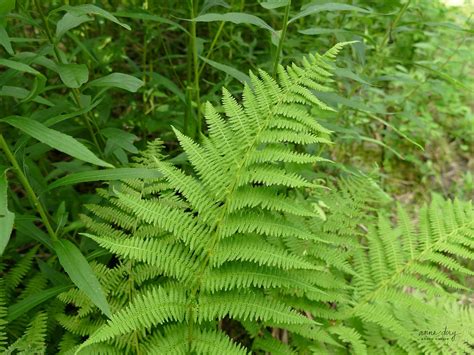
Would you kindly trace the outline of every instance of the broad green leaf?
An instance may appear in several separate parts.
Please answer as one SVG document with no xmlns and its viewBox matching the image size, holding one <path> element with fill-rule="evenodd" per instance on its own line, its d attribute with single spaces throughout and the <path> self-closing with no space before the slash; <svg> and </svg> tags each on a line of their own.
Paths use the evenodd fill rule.
<svg viewBox="0 0 474 355">
<path fill-rule="evenodd" d="M 83 5 L 73 6 L 66 5 L 61 7 L 53 12 L 61 11 L 65 11 L 78 17 L 91 14 L 99 16 L 104 18 L 119 25 L 127 30 L 131 30 L 130 26 L 122 22 L 109 12 L 101 8 L 91 4 L 87 4 Z"/>
<path fill-rule="evenodd" d="M 15 214 L 8 210 L 8 201 L 7 196 L 8 184 L 6 176 L 6 169 L 0 169 L 1 173 L 0 178 L 0 256 L 2 255 L 9 241 L 13 227 L 14 222 Z"/>
<path fill-rule="evenodd" d="M 88 84 L 89 86 L 104 87 L 108 88 L 109 87 L 114 87 L 123 89 L 132 92 L 136 92 L 144 84 L 142 80 L 130 75 L 121 73 L 113 73 L 108 75 L 92 81 Z"/>
<path fill-rule="evenodd" d="M 193 19 L 192 21 L 201 22 L 213 22 L 218 21 L 231 22 L 237 24 L 248 24 L 257 26 L 264 29 L 268 30 L 273 33 L 275 30 L 263 20 L 256 16 L 244 13 L 236 12 L 232 12 L 223 14 L 214 13 L 210 13 L 199 16 Z"/>
<path fill-rule="evenodd" d="M 87 66 L 83 64 L 58 64 L 58 72 L 60 77 L 62 81 L 67 87 L 72 88 L 78 88 L 82 85 L 88 81 L 89 74 Z"/>
<path fill-rule="evenodd" d="M 16 0 L 1 0 L 0 3 L 0 16 L 2 16 L 9 13 L 9 12 L 15 8 L 15 4 Z"/>
<path fill-rule="evenodd" d="M 286 6 L 288 5 L 290 0 L 268 0 L 260 3 L 260 5 L 266 9 L 274 9 Z"/>
<path fill-rule="evenodd" d="M 64 33 L 65 33 L 71 29 L 75 28 L 79 26 L 83 23 L 88 22 L 93 20 L 90 16 L 86 15 L 76 15 L 72 13 L 67 12 L 58 22 L 56 28 L 56 35 L 57 39 L 60 39 Z"/>
<path fill-rule="evenodd" d="M 371 11 L 358 7 L 352 5 L 337 3 L 328 3 L 324 4 L 316 4 L 310 5 L 304 9 L 287 22 L 291 23 L 299 19 L 319 12 L 328 11 L 352 11 L 364 13 L 371 13 Z"/>
<path fill-rule="evenodd" d="M 103 313 L 109 317 L 111 314 L 109 304 L 108 304 L 101 286 L 91 267 L 79 249 L 71 242 L 67 240 L 61 239 L 53 242 L 53 245 L 60 262 L 64 269 L 76 286 L 88 296 L 91 300 Z"/>
<path fill-rule="evenodd" d="M 14 54 L 9 35 L 8 34 L 4 27 L 0 24 L 0 45 L 4 47 L 8 54 L 12 55 Z"/>
<path fill-rule="evenodd" d="M 69 88 L 78 88 L 82 85 L 88 81 L 89 73 L 87 66 L 83 64 L 59 64 L 56 66 L 56 70 L 60 77 L 62 82 Z"/>
<path fill-rule="evenodd" d="M 17 303 L 12 305 L 8 308 L 7 321 L 10 323 L 30 310 L 57 295 L 70 289 L 73 285 L 63 285 L 54 287 L 44 290 L 38 292 L 22 300 Z"/>
<path fill-rule="evenodd" d="M 113 167 L 112 165 L 100 159 L 85 146 L 74 138 L 58 131 L 51 129 L 36 121 L 24 117 L 12 116 L 1 120 L 19 129 L 25 133 L 45 144 L 51 147 L 80 160 L 100 166 L 109 167 Z"/>
<path fill-rule="evenodd" d="M 163 175 L 156 170 L 141 168 L 118 168 L 114 169 L 98 170 L 80 172 L 68 175 L 57 180 L 48 186 L 48 190 L 63 186 L 71 185 L 85 182 L 100 181 L 122 180 L 125 179 L 154 179 L 159 178 Z"/>
<path fill-rule="evenodd" d="M 251 83 L 250 77 L 242 72 L 230 66 L 220 63 L 214 61 L 200 56 L 201 60 L 215 68 L 226 73 L 232 77 L 236 79 L 242 83 L 246 83 L 250 85 Z"/>
</svg>

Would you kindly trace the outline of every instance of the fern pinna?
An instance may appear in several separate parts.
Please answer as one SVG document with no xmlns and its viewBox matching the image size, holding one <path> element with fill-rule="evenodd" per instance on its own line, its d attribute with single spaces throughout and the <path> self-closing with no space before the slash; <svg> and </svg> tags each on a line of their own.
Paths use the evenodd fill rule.
<svg viewBox="0 0 474 355">
<path fill-rule="evenodd" d="M 249 321 L 305 333 L 317 324 L 313 319 L 287 305 L 281 295 L 287 294 L 316 300 L 328 298 L 324 289 L 330 282 L 330 275 L 322 260 L 289 250 L 284 241 L 288 239 L 327 243 L 305 229 L 304 217 L 316 217 L 315 211 L 300 192 L 318 187 L 298 173 L 298 164 L 313 164 L 323 159 L 300 151 L 297 146 L 312 144 L 325 145 L 330 143 L 328 130 L 321 126 L 308 112 L 307 105 L 314 105 L 324 110 L 330 109 L 315 96 L 313 91 L 330 91 L 331 61 L 343 45 L 339 44 L 324 55 L 311 55 L 304 59 L 302 66 L 278 67 L 278 82 L 261 70 L 258 77 L 251 73 L 251 84 L 244 87 L 242 105 L 224 88 L 222 101 L 225 118 L 210 104 L 206 104 L 205 115 L 209 133 L 199 145 L 175 129 L 180 143 L 188 158 L 194 173 L 189 175 L 165 160 L 156 157 L 154 165 L 163 175 L 163 181 L 152 194 L 144 195 L 145 186 L 123 185 L 114 189 L 113 208 L 93 207 L 94 211 L 104 222 L 90 222 L 92 233 L 87 236 L 125 261 L 152 265 L 160 274 L 162 282 L 153 284 L 136 294 L 128 305 L 120 308 L 108 322 L 97 329 L 78 350 L 85 350 L 99 343 L 119 344 L 133 332 L 137 340 L 135 351 L 142 349 L 150 353 L 165 353 L 172 350 L 176 353 L 247 353 L 245 348 L 231 341 L 219 327 L 218 321 L 227 318 L 245 323 Z"/>
</svg>

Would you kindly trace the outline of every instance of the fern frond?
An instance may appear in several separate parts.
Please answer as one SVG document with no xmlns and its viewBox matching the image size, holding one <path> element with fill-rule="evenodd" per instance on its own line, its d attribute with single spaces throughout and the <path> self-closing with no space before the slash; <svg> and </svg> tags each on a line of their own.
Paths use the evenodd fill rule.
<svg viewBox="0 0 474 355">
<path fill-rule="evenodd" d="M 5 277 L 5 286 L 7 290 L 12 290 L 16 288 L 20 283 L 25 276 L 30 270 L 32 266 L 33 259 L 37 251 L 38 247 L 34 247 L 27 252 L 15 265 L 7 274 Z"/>
<path fill-rule="evenodd" d="M 229 263 L 218 269 L 209 271 L 209 274 L 205 276 L 205 280 L 203 284 L 203 289 L 210 292 L 225 291 L 236 289 L 241 289 L 255 287 L 262 287 L 266 289 L 275 288 L 285 288 L 289 290 L 293 289 L 305 292 L 311 294 L 325 294 L 325 291 L 315 286 L 319 273 L 315 271 L 311 271 L 306 273 L 292 271 L 276 270 L 273 268 L 254 265 L 250 264 Z"/>
<path fill-rule="evenodd" d="M 88 234 L 82 234 L 94 240 L 101 246 L 122 257 L 143 262 L 158 267 L 163 274 L 174 277 L 181 280 L 188 280 L 197 267 L 195 258 L 185 246 L 175 243 L 171 243 L 165 240 L 132 238 L 123 239 L 115 239 L 104 237 L 99 237 Z"/>
<path fill-rule="evenodd" d="M 265 240 L 256 236 L 239 236 L 232 238 L 228 238 L 221 242 L 217 251 L 211 257 L 211 266 L 218 267 L 226 262 L 238 260 L 241 261 L 250 261 L 259 265 L 265 265 L 285 269 L 318 269 L 315 265 L 296 255 L 293 255 L 282 249 L 264 242 Z"/>
<path fill-rule="evenodd" d="M 356 355 L 367 355 L 367 348 L 365 344 L 362 339 L 361 335 L 357 333 L 354 329 L 342 326 L 335 326 L 328 329 L 329 333 L 335 334 L 344 342 L 350 343 L 352 347 L 353 353 Z"/>
<path fill-rule="evenodd" d="M 209 295 L 203 294 L 199 300 L 199 311 L 196 315 L 196 321 L 200 322 L 208 320 L 221 319 L 228 315 L 233 318 L 245 320 L 259 320 L 271 322 L 276 322 L 292 324 L 314 324 L 314 322 L 291 309 L 282 303 L 272 300 L 260 293 L 254 292 L 240 292 L 236 293 L 230 292 L 222 292 Z"/>
<path fill-rule="evenodd" d="M 46 345 L 45 338 L 46 340 L 47 317 L 44 312 L 39 312 L 33 319 L 28 326 L 23 336 L 17 340 L 7 349 L 7 353 L 11 353 L 16 350 L 20 353 L 27 354 L 45 354 L 46 350 Z"/>
<path fill-rule="evenodd" d="M 261 350 L 276 355 L 293 355 L 298 354 L 287 344 L 285 344 L 271 337 L 268 336 L 263 338 L 257 338 L 254 342 L 252 346 L 254 350 Z"/>
<path fill-rule="evenodd" d="M 192 345 L 190 349 L 188 347 L 189 335 L 188 329 L 184 324 L 165 327 L 163 334 L 156 334 L 149 339 L 143 346 L 147 353 L 154 354 L 187 354 L 189 350 L 197 354 L 208 355 L 217 355 L 221 354 L 240 355 L 249 354 L 240 345 L 233 343 L 230 339 L 219 332 L 208 330 L 197 330 L 192 333 Z"/>
<path fill-rule="evenodd" d="M 105 325 L 101 327 L 85 342 L 81 346 L 78 351 L 89 345 L 107 340 L 119 335 L 125 334 L 138 329 L 146 329 L 150 328 L 156 324 L 160 324 L 166 321 L 183 321 L 186 309 L 186 297 L 184 292 L 175 288 L 164 289 L 159 287 L 151 290 L 142 295 L 138 295 L 128 307 L 113 315 L 109 321 Z"/>
<path fill-rule="evenodd" d="M 330 63 L 339 47 L 325 56 L 311 55 L 305 58 L 302 66 L 279 67 L 277 79 L 262 71 L 250 74 L 250 85 L 244 85 L 241 104 L 224 88 L 222 96 L 222 110 L 206 102 L 204 113 L 209 133 L 197 143 L 177 130 L 173 129 L 189 163 L 185 171 L 159 156 L 146 160 L 161 173 L 161 187 L 146 189 L 146 180 L 132 180 L 115 184 L 106 206 L 90 208 L 100 222 L 87 221 L 93 232 L 88 236 L 104 248 L 113 252 L 128 268 L 128 278 L 109 294 L 120 310 L 81 345 L 80 350 L 98 343 L 106 342 L 124 346 L 124 339 L 134 336 L 135 342 L 145 341 L 147 350 L 153 352 L 175 346 L 177 352 L 214 353 L 210 344 L 215 343 L 221 349 L 242 353 L 215 325 L 225 317 L 239 321 L 253 320 L 264 323 L 277 323 L 281 328 L 299 325 L 314 326 L 317 322 L 300 313 L 297 306 L 291 306 L 291 294 L 303 300 L 344 299 L 336 295 L 338 280 L 331 287 L 329 266 L 323 262 L 332 258 L 324 255 L 315 256 L 319 245 L 328 245 L 318 253 L 337 249 L 337 241 L 329 239 L 329 233 L 307 228 L 306 218 L 316 216 L 309 200 L 309 191 L 320 187 L 303 174 L 301 166 L 309 166 L 324 159 L 303 152 L 307 143 L 321 148 L 330 144 L 330 131 L 322 126 L 309 111 L 333 110 L 315 96 L 315 91 L 329 92 L 333 67 Z M 140 284 L 132 275 L 145 264 L 157 268 L 160 281 Z M 157 335 L 167 324 L 185 321 L 187 325 L 176 329 L 174 334 L 167 330 Z M 144 341 L 146 332 L 155 334 L 156 340 Z M 295 241 L 303 241 L 308 244 L 302 251 Z M 239 265 L 239 274 L 233 275 L 234 265 Z M 182 288 L 177 290 L 176 280 Z"/>
</svg>

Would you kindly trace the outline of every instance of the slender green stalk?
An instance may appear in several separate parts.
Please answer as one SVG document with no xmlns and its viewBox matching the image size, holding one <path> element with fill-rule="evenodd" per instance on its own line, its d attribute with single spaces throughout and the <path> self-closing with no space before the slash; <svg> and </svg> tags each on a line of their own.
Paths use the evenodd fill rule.
<svg viewBox="0 0 474 355">
<path fill-rule="evenodd" d="M 406 11 L 410 5 L 411 1 L 412 0 L 408 0 L 406 4 L 401 7 L 392 23 L 388 26 L 387 31 L 386 31 L 379 48 L 379 52 L 380 52 L 386 47 L 391 36 L 393 31 L 397 26 L 401 19 L 403 15 Z M 382 68 L 385 57 L 386 56 L 382 55 L 380 57 L 381 61 L 379 64 L 379 68 Z"/>
<path fill-rule="evenodd" d="M 212 53 L 215 46 L 219 38 L 225 23 L 226 22 L 222 21 L 214 37 L 208 52 L 205 58 L 208 59 Z M 199 70 L 199 74 L 200 76 L 206 64 L 206 62 L 203 62 Z"/>
<path fill-rule="evenodd" d="M 285 38 L 288 25 L 289 9 L 290 11 L 291 4 L 291 0 L 288 0 L 288 3 L 285 9 L 285 13 L 283 22 L 283 26 L 282 31 L 278 45 L 277 51 L 275 56 L 273 68 L 273 78 L 274 76 L 275 78 L 278 67 L 283 44 Z"/>
<path fill-rule="evenodd" d="M 390 39 L 393 31 L 397 26 L 403 15 L 409 7 L 411 0 L 408 0 L 400 9 L 395 19 L 389 26 L 383 38 L 379 51 L 381 54 L 389 43 L 389 39 Z M 380 163 L 381 171 L 384 172 L 384 166 L 386 155 L 386 150 L 382 147 L 380 159 Z M 382 124 L 381 137 L 381 141 L 386 137 L 387 133 L 388 126 L 386 124 Z M 384 56 L 380 55 L 378 63 L 378 68 L 381 68 L 383 66 L 383 62 Z M 383 173 L 380 180 L 382 185 L 384 181 Z M 390 122 L 390 117 L 387 115 L 387 122 Z"/>
<path fill-rule="evenodd" d="M 196 108 L 197 114 L 196 113 L 197 128 L 196 137 L 198 140 L 202 131 L 202 122 L 201 105 L 200 98 L 199 75 L 199 68 L 197 46 L 196 23 L 193 19 L 196 17 L 197 7 L 197 0 L 189 0 L 189 4 L 191 13 L 191 28 L 190 47 L 192 51 L 193 69 L 193 84 L 194 98 L 196 103 L 197 109 Z"/>
<path fill-rule="evenodd" d="M 34 207 L 38 212 L 48 233 L 53 241 L 58 240 L 56 233 L 50 224 L 49 219 L 47 213 L 33 189 L 27 178 L 24 174 L 19 164 L 4 138 L 2 134 L 0 134 L 0 147 L 4 152 L 7 158 L 10 162 L 16 172 L 18 178 L 26 191 L 27 195 Z"/>
</svg>

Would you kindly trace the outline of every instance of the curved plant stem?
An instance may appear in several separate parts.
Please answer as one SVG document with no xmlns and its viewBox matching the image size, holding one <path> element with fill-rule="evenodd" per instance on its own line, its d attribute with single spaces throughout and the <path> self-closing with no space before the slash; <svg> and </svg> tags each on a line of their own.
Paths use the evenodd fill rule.
<svg viewBox="0 0 474 355">
<path fill-rule="evenodd" d="M 277 51 L 275 56 L 273 68 L 273 72 L 272 73 L 274 78 L 276 75 L 282 49 L 284 40 L 286 35 L 288 24 L 289 11 L 291 6 L 291 0 L 288 0 L 288 3 L 285 9 L 285 13 L 283 22 L 283 26 L 282 31 L 278 45 Z"/>
<path fill-rule="evenodd" d="M 0 134 L 0 147 L 4 152 L 7 158 L 10 162 L 16 172 L 17 176 L 24 188 L 26 192 L 28 197 L 35 208 L 38 212 L 47 231 L 53 241 L 58 240 L 56 233 L 50 224 L 49 219 L 47 213 L 33 189 L 27 178 L 23 172 L 19 164 L 4 138 L 2 134 Z"/>
</svg>

